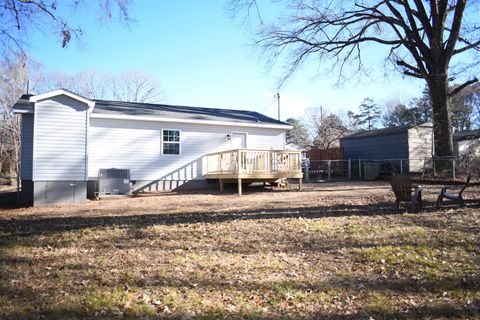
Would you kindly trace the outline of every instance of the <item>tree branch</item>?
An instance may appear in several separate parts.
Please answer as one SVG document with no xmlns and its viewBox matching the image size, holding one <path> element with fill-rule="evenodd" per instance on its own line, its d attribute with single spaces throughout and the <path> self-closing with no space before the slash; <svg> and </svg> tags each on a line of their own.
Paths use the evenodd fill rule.
<svg viewBox="0 0 480 320">
<path fill-rule="evenodd" d="M 461 0 L 456 3 L 454 15 L 451 29 L 450 34 L 448 38 L 447 45 L 445 49 L 445 52 L 443 57 L 446 61 L 448 63 L 450 59 L 453 54 L 457 41 L 459 37 L 462 19 L 462 18 L 466 4 L 466 0 Z"/>
<path fill-rule="evenodd" d="M 474 78 L 470 80 L 457 87 L 451 92 L 449 93 L 449 97 L 452 97 L 457 94 L 466 87 L 470 85 L 479 81 L 478 78 Z"/>
<path fill-rule="evenodd" d="M 476 41 L 478 42 L 468 43 L 467 41 L 463 40 L 461 41 L 468 44 L 468 45 L 464 47 L 457 49 L 453 51 L 453 55 L 459 54 L 464 52 L 468 50 L 473 48 L 478 47 L 479 50 L 480 48 L 480 40 Z M 460 41 L 460 38 L 459 39 Z"/>
</svg>

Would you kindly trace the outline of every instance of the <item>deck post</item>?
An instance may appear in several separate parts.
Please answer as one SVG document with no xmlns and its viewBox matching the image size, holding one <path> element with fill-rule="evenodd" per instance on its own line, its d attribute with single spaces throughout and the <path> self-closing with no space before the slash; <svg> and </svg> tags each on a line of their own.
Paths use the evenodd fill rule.
<svg viewBox="0 0 480 320">
<path fill-rule="evenodd" d="M 222 179 L 219 179 L 220 191 L 221 192 L 225 191 L 224 190 L 224 184 Z"/>
<path fill-rule="evenodd" d="M 403 174 L 403 161 L 404 160 L 400 159 L 400 173 Z"/>
<path fill-rule="evenodd" d="M 237 152 L 237 173 L 240 174 L 243 169 L 242 164 L 242 154 L 240 149 L 238 149 Z"/>
<path fill-rule="evenodd" d="M 299 185 L 298 189 L 299 191 L 302 190 L 302 178 L 299 178 L 298 181 Z"/>
<path fill-rule="evenodd" d="M 241 196 L 242 194 L 242 179 L 240 178 L 238 178 L 238 195 Z"/>
</svg>

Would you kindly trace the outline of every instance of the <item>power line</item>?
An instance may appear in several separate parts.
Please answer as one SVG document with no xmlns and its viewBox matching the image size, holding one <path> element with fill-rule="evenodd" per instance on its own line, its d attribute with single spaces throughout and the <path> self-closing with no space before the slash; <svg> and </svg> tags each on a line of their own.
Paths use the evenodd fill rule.
<svg viewBox="0 0 480 320">
<path fill-rule="evenodd" d="M 272 103 L 271 103 L 264 109 L 259 113 L 263 113 L 274 104 L 276 100 L 274 100 L 277 98 L 274 98 L 273 102 L 272 100 Z"/>
</svg>

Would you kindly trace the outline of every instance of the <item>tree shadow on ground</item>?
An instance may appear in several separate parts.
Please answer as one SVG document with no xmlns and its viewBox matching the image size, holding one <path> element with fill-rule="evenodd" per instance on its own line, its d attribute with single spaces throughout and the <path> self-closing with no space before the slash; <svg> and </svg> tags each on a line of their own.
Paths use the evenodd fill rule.
<svg viewBox="0 0 480 320">
<path fill-rule="evenodd" d="M 13 191 L 14 192 L 10 191 L 6 192 L 0 192 L 0 209 L 11 209 L 24 207 L 28 206 L 25 204 L 20 204 L 18 203 L 18 199 L 17 192 Z"/>
<path fill-rule="evenodd" d="M 378 202 L 374 204 L 356 205 L 329 205 L 306 207 L 294 207 L 247 210 L 236 210 L 224 212 L 198 212 L 170 213 L 154 212 L 146 214 L 116 214 L 109 210 L 107 214 L 99 216 L 84 216 L 25 218 L 0 218 L 0 231 L 14 235 L 32 235 L 61 232 L 91 228 L 103 228 L 112 226 L 129 227 L 144 227 L 158 224 L 165 225 L 200 223 L 222 223 L 241 219 L 246 220 L 293 219 L 299 218 L 312 219 L 331 217 L 365 216 L 386 215 L 405 213 L 406 209 L 396 210 L 392 202 Z M 433 208 L 422 210 L 423 214 L 434 211 Z"/>
</svg>

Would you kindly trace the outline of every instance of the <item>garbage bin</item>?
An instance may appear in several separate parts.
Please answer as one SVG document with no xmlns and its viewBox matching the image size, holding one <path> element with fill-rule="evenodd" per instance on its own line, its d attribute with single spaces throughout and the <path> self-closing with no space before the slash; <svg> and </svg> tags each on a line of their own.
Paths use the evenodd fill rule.
<svg viewBox="0 0 480 320">
<path fill-rule="evenodd" d="M 363 161 L 363 166 L 364 180 L 375 180 L 378 178 L 380 169 L 380 164 L 379 162 L 369 161 L 365 161 L 364 163 Z"/>
</svg>

